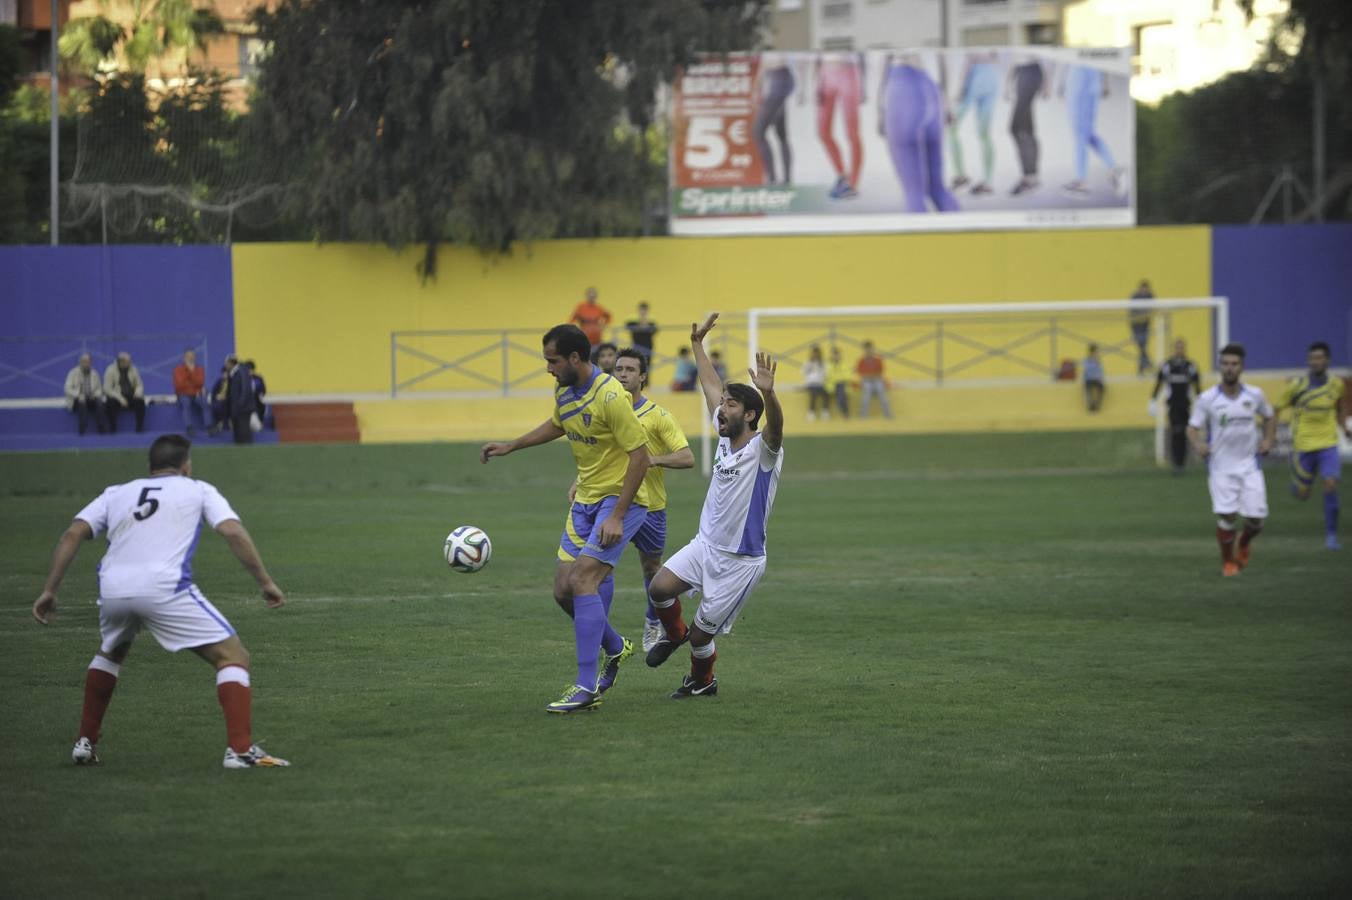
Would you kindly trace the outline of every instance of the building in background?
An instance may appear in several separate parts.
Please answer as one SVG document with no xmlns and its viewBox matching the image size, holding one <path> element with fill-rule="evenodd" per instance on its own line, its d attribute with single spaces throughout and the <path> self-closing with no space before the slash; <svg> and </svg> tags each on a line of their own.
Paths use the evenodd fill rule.
<svg viewBox="0 0 1352 900">
<path fill-rule="evenodd" d="M 1169 93 L 1192 90 L 1215 81 L 1228 73 L 1249 68 L 1264 54 L 1275 27 L 1289 10 L 1289 0 L 1255 0 L 1253 19 L 1249 20 L 1236 0 L 1076 0 L 1066 3 L 1063 15 L 1063 39 L 1067 46 L 1131 46 L 1133 51 L 1132 96 L 1140 102 L 1155 103 Z"/>
<path fill-rule="evenodd" d="M 218 72 L 226 78 L 228 95 L 234 104 L 241 106 L 246 102 L 248 80 L 255 72 L 263 46 L 250 19 L 255 9 L 273 7 L 276 0 L 201 0 L 196 7 L 212 10 L 221 18 L 224 31 L 207 38 L 205 50 L 194 48 L 186 52 L 170 51 L 148 65 L 145 72 L 148 87 L 161 90 L 179 84 L 193 70 Z M 134 0 L 76 0 L 68 3 L 70 19 L 101 15 L 129 29 L 136 17 Z M 104 65 L 101 70 L 110 74 L 126 68 L 119 58 Z"/>
<path fill-rule="evenodd" d="M 51 0 L 0 0 L 0 24 L 10 25 L 18 29 L 20 46 L 24 58 L 21 64 L 24 80 L 46 89 L 49 83 L 51 68 L 50 35 L 51 29 Z M 71 0 L 60 0 L 58 6 L 59 26 L 64 24 L 70 17 Z"/>
<path fill-rule="evenodd" d="M 767 39 L 775 50 L 843 50 L 906 47 L 1052 45 L 1059 44 L 1063 0 L 776 0 L 772 7 Z"/>
</svg>

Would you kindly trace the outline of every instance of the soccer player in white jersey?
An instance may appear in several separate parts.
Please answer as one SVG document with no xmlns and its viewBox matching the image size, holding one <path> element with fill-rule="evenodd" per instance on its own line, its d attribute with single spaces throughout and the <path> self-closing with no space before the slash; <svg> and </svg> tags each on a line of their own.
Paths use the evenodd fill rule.
<svg viewBox="0 0 1352 900">
<path fill-rule="evenodd" d="M 657 668 L 685 641 L 691 644 L 691 672 L 671 696 L 675 699 L 710 696 L 717 694 L 715 635 L 728 632 L 765 570 L 766 525 L 782 468 L 783 412 L 774 390 L 775 363 L 768 354 L 757 353 L 755 370 L 749 370 L 754 388 L 744 384 L 722 382 L 703 347 L 703 339 L 714 326 L 719 314 L 713 313 L 702 326 L 692 325 L 691 340 L 702 390 L 720 436 L 713 471 L 696 538 L 666 561 L 650 585 L 650 597 L 666 632 L 647 655 L 647 665 Z M 691 625 L 684 624 L 679 597 L 693 588 L 703 594 Z M 764 428 L 757 429 L 763 412 Z"/>
<path fill-rule="evenodd" d="M 1221 383 L 1206 390 L 1198 398 L 1188 423 L 1187 436 L 1198 456 L 1208 461 L 1208 483 L 1214 512 L 1217 516 L 1217 536 L 1222 558 L 1222 575 L 1235 576 L 1249 563 L 1251 542 L 1261 530 L 1268 511 L 1265 481 L 1259 458 L 1270 451 L 1274 442 L 1276 422 L 1274 410 L 1259 388 L 1241 383 L 1245 352 L 1242 346 L 1231 343 L 1221 350 L 1219 360 Z M 1238 518 L 1243 516 L 1243 529 L 1236 540 Z M 1258 418 L 1263 420 L 1260 440 Z"/>
<path fill-rule="evenodd" d="M 231 551 L 258 582 L 268 608 L 283 606 L 284 594 L 269 576 L 250 536 L 229 504 L 211 484 L 193 479 L 189 440 L 176 434 L 156 438 L 149 451 L 150 476 L 110 487 L 78 513 L 58 543 L 44 587 L 31 612 L 40 625 L 49 625 L 57 607 L 57 591 L 82 542 L 105 534 L 109 546 L 98 568 L 101 645 L 87 669 L 80 731 L 71 754 L 76 765 L 97 765 L 101 725 L 124 662 L 139 631 L 145 627 L 168 652 L 189 649 L 215 667 L 218 698 L 224 713 L 228 743 L 222 765 L 229 770 L 288 766 L 289 762 L 269 755 L 252 742 L 249 655 L 233 628 L 193 582 L 191 565 L 203 520 L 224 537 Z"/>
</svg>

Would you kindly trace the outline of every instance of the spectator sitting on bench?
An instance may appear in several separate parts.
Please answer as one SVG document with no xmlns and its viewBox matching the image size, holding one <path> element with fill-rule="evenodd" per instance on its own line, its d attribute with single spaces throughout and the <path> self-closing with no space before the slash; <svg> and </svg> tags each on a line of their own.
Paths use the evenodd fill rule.
<svg viewBox="0 0 1352 900">
<path fill-rule="evenodd" d="M 91 413 L 98 433 L 105 433 L 105 395 L 102 381 L 92 368 L 90 354 L 84 353 L 79 358 L 78 365 L 70 370 L 66 377 L 64 388 L 67 409 L 77 414 L 78 430 L 79 435 L 85 434 Z"/>
<path fill-rule="evenodd" d="M 108 366 L 104 374 L 104 390 L 107 396 L 107 415 L 109 430 L 115 433 L 117 429 L 117 418 L 120 411 L 131 410 L 135 415 L 135 429 L 138 433 L 144 430 L 146 407 L 143 382 L 137 368 L 132 364 L 130 353 L 123 351 L 117 354 L 116 361 Z"/>
</svg>

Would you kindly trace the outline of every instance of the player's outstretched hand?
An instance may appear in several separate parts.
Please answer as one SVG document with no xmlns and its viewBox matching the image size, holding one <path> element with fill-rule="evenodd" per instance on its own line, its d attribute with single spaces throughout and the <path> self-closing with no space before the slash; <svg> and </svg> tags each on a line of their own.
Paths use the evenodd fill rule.
<svg viewBox="0 0 1352 900">
<path fill-rule="evenodd" d="M 702 342 L 704 338 L 714 327 L 719 316 L 719 312 L 713 312 L 705 321 L 702 325 L 697 325 L 692 322 L 691 338 L 692 342 Z"/>
<path fill-rule="evenodd" d="M 285 597 L 283 591 L 273 582 L 270 581 L 261 588 L 265 603 L 268 608 L 277 608 L 283 606 L 285 602 Z"/>
<path fill-rule="evenodd" d="M 48 625 L 56 610 L 57 604 L 57 598 L 55 594 L 49 591 L 43 591 L 32 607 L 33 618 L 41 625 Z"/>
<path fill-rule="evenodd" d="M 502 442 L 488 442 L 483 445 L 480 453 L 481 463 L 486 464 L 490 458 L 495 457 L 504 456 L 511 452 L 509 444 Z"/>
<path fill-rule="evenodd" d="M 768 353 L 758 352 L 756 356 L 756 369 L 747 369 L 753 384 L 761 393 L 772 389 L 774 385 L 774 378 L 777 368 L 777 364 Z"/>
</svg>

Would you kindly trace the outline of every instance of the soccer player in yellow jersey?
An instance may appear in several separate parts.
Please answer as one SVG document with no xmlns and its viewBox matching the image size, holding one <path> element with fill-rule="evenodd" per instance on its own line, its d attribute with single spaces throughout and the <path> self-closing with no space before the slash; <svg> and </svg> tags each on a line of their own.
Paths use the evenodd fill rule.
<svg viewBox="0 0 1352 900">
<path fill-rule="evenodd" d="M 555 601 L 573 617 L 578 677 L 546 710 L 552 713 L 568 713 L 598 706 L 601 699 L 598 669 L 607 669 L 612 684 L 619 665 L 633 654 L 633 645 L 609 626 L 607 606 L 599 592 L 600 583 L 611 573 L 623 550 L 647 519 L 647 498 L 641 486 L 649 466 L 647 439 L 624 386 L 589 362 L 591 346 L 587 336 L 574 325 L 559 325 L 543 335 L 543 356 L 558 385 L 552 418 L 510 442 L 488 442 L 481 447 L 481 462 L 568 436 L 577 467 L 577 491 L 560 542 L 554 588 Z"/>
<path fill-rule="evenodd" d="M 648 517 L 632 541 L 640 555 L 646 598 L 648 586 L 661 567 L 667 529 L 665 476 L 664 469 L 686 469 L 694 466 L 694 457 L 688 441 L 678 421 L 664 408 L 642 393 L 647 381 L 647 358 L 635 348 L 627 348 L 619 351 L 613 373 L 631 395 L 635 412 L 647 436 L 651 466 L 643 482 L 648 500 Z M 664 632 L 659 617 L 648 599 L 642 643 L 645 653 L 660 640 Z"/>
<path fill-rule="evenodd" d="M 1309 373 L 1292 381 L 1276 403 L 1277 409 L 1292 408 L 1292 493 L 1299 500 L 1308 500 L 1315 477 L 1320 478 L 1323 491 L 1327 549 L 1340 550 L 1337 534 L 1339 503 L 1337 488 L 1340 472 L 1338 445 L 1339 428 L 1352 439 L 1352 431 L 1346 423 L 1344 380 L 1328 372 L 1331 353 L 1327 343 L 1317 342 L 1310 346 L 1307 356 Z"/>
</svg>

